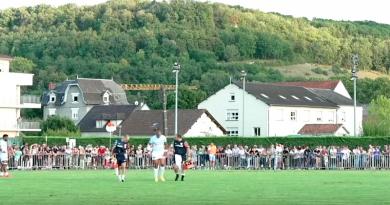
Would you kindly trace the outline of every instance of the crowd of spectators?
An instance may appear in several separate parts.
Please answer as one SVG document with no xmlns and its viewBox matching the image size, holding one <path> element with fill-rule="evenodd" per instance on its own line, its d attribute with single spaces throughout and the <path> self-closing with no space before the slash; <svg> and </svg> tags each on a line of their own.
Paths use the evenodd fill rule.
<svg viewBox="0 0 390 205">
<path fill-rule="evenodd" d="M 277 144 L 269 146 L 253 145 L 255 146 L 237 145 L 216 146 L 212 143 L 208 145 L 199 146 L 195 145 L 191 146 L 188 157 L 192 160 L 196 169 L 308 169 L 332 169 L 341 168 L 345 169 L 390 168 L 390 146 L 386 145 L 382 147 L 369 145 L 367 148 L 360 147 L 350 148 L 346 146 L 319 146 L 315 147 L 303 146 L 296 146 L 288 147 L 281 144 Z M 27 169 L 63 168 L 66 169 L 72 168 L 81 169 L 113 168 L 114 160 L 111 155 L 110 149 L 104 146 L 95 146 L 89 145 L 85 147 L 82 146 L 72 147 L 64 145 L 60 146 L 48 146 L 44 144 L 26 144 L 22 146 L 9 146 L 9 164 L 10 168 Z M 139 169 L 151 167 L 150 148 L 146 145 L 131 146 L 127 149 L 128 163 L 129 168 Z M 168 166 L 172 164 L 173 149 L 172 147 L 167 150 L 167 162 Z"/>
</svg>

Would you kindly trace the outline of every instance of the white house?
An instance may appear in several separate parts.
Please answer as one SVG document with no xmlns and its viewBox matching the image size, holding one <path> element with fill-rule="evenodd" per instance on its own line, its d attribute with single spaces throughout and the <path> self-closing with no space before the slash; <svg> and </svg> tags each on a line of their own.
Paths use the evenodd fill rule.
<svg viewBox="0 0 390 205">
<path fill-rule="evenodd" d="M 12 61 L 12 58 L 8 56 L 0 56 L 0 91 L 1 95 L 0 102 L 0 135 L 7 134 L 11 137 L 19 136 L 20 132 L 36 131 L 36 132 L 40 131 L 39 122 L 25 121 L 21 116 L 21 109 L 29 108 L 40 109 L 41 107 L 40 100 L 39 96 L 21 95 L 21 86 L 31 86 L 33 83 L 33 74 L 21 73 L 16 73 L 10 72 L 10 61 Z"/>
<path fill-rule="evenodd" d="M 175 127 L 174 122 L 174 118 L 175 114 L 174 110 L 167 110 L 167 126 L 165 130 L 164 123 L 164 115 L 163 110 L 136 110 L 131 113 L 127 119 L 123 121 L 121 125 L 122 127 L 121 131 L 123 135 L 136 136 L 149 136 L 153 134 L 152 125 L 158 123 L 163 133 L 165 132 L 169 136 L 174 136 Z M 188 137 L 217 136 L 224 136 L 226 131 L 223 127 L 207 110 L 201 109 L 178 109 L 178 133 L 184 136 Z M 118 134 L 118 131 L 115 133 Z"/>
<path fill-rule="evenodd" d="M 333 102 L 331 99 L 327 99 L 324 94 L 327 89 L 323 89 L 322 95 L 318 94 L 313 90 L 300 86 L 257 83 L 246 83 L 245 91 L 243 91 L 241 83 L 237 83 L 228 85 L 198 105 L 198 109 L 206 109 L 225 127 L 228 135 L 253 136 L 280 136 L 297 135 L 302 128 L 308 124 L 334 124 L 345 123 L 346 129 L 352 129 L 348 126 L 351 118 L 353 121 L 353 113 L 350 112 L 350 106 L 351 100 L 343 95 L 337 93 L 332 90 L 329 91 L 334 94 L 340 102 Z M 353 134 L 353 123 L 352 130 L 348 130 L 344 135 Z M 361 120 L 357 122 L 361 128 Z M 341 101 L 345 104 L 339 106 Z M 315 91 L 322 92 L 319 89 Z M 337 89 L 343 90 L 342 87 Z"/>
</svg>

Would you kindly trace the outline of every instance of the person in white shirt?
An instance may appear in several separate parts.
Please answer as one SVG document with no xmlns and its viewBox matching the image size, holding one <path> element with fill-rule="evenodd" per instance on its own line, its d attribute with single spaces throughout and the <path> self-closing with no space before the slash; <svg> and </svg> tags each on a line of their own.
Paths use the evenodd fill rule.
<svg viewBox="0 0 390 205">
<path fill-rule="evenodd" d="M 164 175 L 165 167 L 165 150 L 167 142 L 166 136 L 162 135 L 162 134 L 158 124 L 154 122 L 153 127 L 153 129 L 155 133 L 155 135 L 150 138 L 149 144 L 151 147 L 152 158 L 154 166 L 154 174 L 155 182 L 158 182 L 159 180 L 163 182 L 165 181 Z"/>
<path fill-rule="evenodd" d="M 8 135 L 6 134 L 5 133 L 0 141 L 0 159 L 1 167 L 0 172 L 1 170 L 0 176 L 3 176 L 8 177 L 7 167 L 8 165 Z"/>
</svg>

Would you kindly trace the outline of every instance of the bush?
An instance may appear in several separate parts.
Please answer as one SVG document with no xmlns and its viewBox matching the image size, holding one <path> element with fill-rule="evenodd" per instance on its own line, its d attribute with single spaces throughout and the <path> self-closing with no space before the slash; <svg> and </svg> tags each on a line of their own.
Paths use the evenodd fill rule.
<svg viewBox="0 0 390 205">
<path fill-rule="evenodd" d="M 381 146 L 390 144 L 390 137 L 318 137 L 263 137 L 259 138 L 247 137 L 196 137 L 192 138 L 186 138 L 190 145 L 207 145 L 212 142 L 220 146 L 224 146 L 228 144 L 257 145 L 268 146 L 272 144 L 279 143 L 289 146 L 298 146 L 305 145 L 313 147 L 314 146 L 328 146 L 332 145 L 339 146 L 347 146 L 351 147 L 362 146 L 366 147 L 371 144 Z M 77 145 L 85 146 L 90 144 L 93 145 L 102 145 L 109 146 L 109 137 L 74 137 Z M 46 137 L 23 137 L 23 142 L 31 144 L 37 143 L 41 144 L 46 143 Z M 64 137 L 47 137 L 47 145 L 62 145 L 66 143 Z M 141 137 L 131 137 L 129 141 L 131 145 L 147 145 L 149 138 Z M 116 136 L 111 139 L 112 144 L 119 138 Z M 168 143 L 172 142 L 174 138 L 168 138 Z"/>
<path fill-rule="evenodd" d="M 326 75 L 327 77 L 328 73 L 326 70 L 325 70 L 319 67 L 317 67 L 312 69 L 311 70 L 311 71 L 317 74 L 319 74 Z"/>
<path fill-rule="evenodd" d="M 80 133 L 78 128 L 71 119 L 63 117 L 57 116 L 50 116 L 47 120 L 43 122 L 41 126 L 42 132 L 44 135 L 69 136 L 80 136 Z"/>
</svg>

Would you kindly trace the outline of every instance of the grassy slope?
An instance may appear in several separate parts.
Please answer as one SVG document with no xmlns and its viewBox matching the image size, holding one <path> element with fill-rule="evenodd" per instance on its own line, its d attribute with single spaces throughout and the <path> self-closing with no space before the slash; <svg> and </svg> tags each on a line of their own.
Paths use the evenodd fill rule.
<svg viewBox="0 0 390 205">
<path fill-rule="evenodd" d="M 307 78 L 324 79 L 328 79 L 334 76 L 336 75 L 334 74 L 332 70 L 332 66 L 326 65 L 319 65 L 306 63 L 304 64 L 298 64 L 282 66 L 271 66 L 271 67 L 280 71 L 284 75 L 288 77 L 303 77 Z M 361 78 L 366 78 L 375 79 L 381 77 L 386 77 L 390 79 L 390 75 L 383 73 L 375 71 L 367 70 L 360 70 L 358 74 L 360 79 Z M 329 74 L 327 75 L 319 74 L 312 71 L 315 68 L 318 67 L 324 70 Z M 351 72 L 347 69 L 344 69 L 345 72 Z"/>
<path fill-rule="evenodd" d="M 195 171 L 188 174 L 185 182 L 172 182 L 173 174 L 169 170 L 167 174 L 168 182 L 155 184 L 152 179 L 152 171 L 130 171 L 126 183 L 119 183 L 114 176 L 112 171 L 45 171 L 25 172 L 14 172 L 12 178 L 6 179 L 0 179 L 0 204 L 5 205 L 12 204 L 16 205 L 23 204 L 84 204 L 88 205 L 97 204 L 103 205 L 126 204 L 156 204 L 161 205 L 184 204 L 301 204 L 381 204 L 390 203 L 390 196 L 388 192 L 388 185 L 390 181 L 390 172 L 376 171 L 281 171 L 276 172 L 268 171 L 218 171 L 214 172 L 208 171 Z"/>
</svg>

